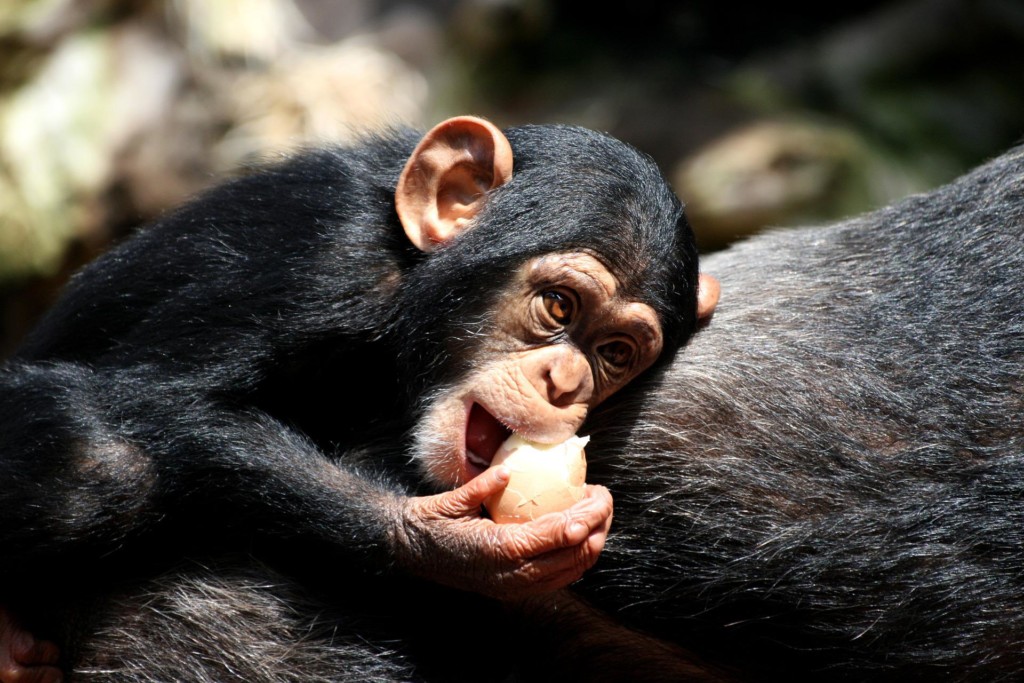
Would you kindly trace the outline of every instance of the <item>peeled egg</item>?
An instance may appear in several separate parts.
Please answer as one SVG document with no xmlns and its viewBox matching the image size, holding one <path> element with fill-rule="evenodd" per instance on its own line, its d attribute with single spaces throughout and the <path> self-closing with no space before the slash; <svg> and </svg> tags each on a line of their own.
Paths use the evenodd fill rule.
<svg viewBox="0 0 1024 683">
<path fill-rule="evenodd" d="M 500 446 L 493 459 L 491 467 L 503 465 L 509 469 L 511 477 L 505 489 L 488 498 L 484 504 L 494 522 L 502 523 L 520 523 L 535 519 L 546 513 L 564 510 L 583 498 L 585 485 L 586 465 L 584 449 L 590 438 L 574 436 L 559 444 L 540 444 L 529 441 L 514 433 Z"/>
</svg>

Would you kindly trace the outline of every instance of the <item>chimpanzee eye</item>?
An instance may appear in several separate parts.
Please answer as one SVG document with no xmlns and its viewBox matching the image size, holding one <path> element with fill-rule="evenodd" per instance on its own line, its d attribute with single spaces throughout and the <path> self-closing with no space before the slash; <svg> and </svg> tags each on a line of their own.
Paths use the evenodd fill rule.
<svg viewBox="0 0 1024 683">
<path fill-rule="evenodd" d="M 545 308 L 551 317 L 560 325 L 567 325 L 572 321 L 575 310 L 575 302 L 567 295 L 557 291 L 547 291 L 542 294 L 542 298 Z"/>
<path fill-rule="evenodd" d="M 629 364 L 634 352 L 633 346 L 624 341 L 618 340 L 601 345 L 598 349 L 599 354 L 609 363 L 616 367 L 623 367 Z"/>
</svg>

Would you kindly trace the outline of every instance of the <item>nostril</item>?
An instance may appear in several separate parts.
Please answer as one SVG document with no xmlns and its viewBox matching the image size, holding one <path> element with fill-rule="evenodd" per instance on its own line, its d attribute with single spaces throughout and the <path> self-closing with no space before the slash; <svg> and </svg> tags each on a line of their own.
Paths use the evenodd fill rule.
<svg viewBox="0 0 1024 683">
<path fill-rule="evenodd" d="M 559 407 L 571 404 L 574 399 L 575 390 L 565 388 L 563 384 L 557 380 L 553 371 L 549 370 L 545 378 L 547 386 L 547 393 L 549 402 L 553 405 Z"/>
<path fill-rule="evenodd" d="M 548 399 L 551 404 L 557 407 L 564 407 L 577 402 L 589 385 L 590 371 L 589 363 L 584 358 L 578 358 L 575 353 L 573 359 L 562 359 L 548 367 L 545 377 Z"/>
</svg>

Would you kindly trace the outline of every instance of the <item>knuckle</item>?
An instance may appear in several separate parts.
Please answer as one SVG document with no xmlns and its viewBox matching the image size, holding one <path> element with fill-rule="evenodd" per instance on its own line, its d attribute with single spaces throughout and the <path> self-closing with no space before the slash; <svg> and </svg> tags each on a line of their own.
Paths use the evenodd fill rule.
<svg viewBox="0 0 1024 683">
<path fill-rule="evenodd" d="M 449 518 L 457 515 L 461 507 L 457 499 L 447 498 L 443 498 L 436 501 L 435 505 L 431 509 L 431 517 L 440 518 Z"/>
<path fill-rule="evenodd" d="M 507 533 L 504 527 L 499 527 L 498 531 L 492 535 L 491 542 L 491 551 L 495 557 L 505 564 L 516 561 L 519 556 L 519 544 L 514 535 Z"/>
<path fill-rule="evenodd" d="M 502 562 L 507 562 L 511 557 L 509 551 L 509 542 L 505 534 L 501 533 L 501 528 L 498 531 L 487 534 L 486 546 L 487 550 L 491 557 L 495 558 Z"/>
<path fill-rule="evenodd" d="M 526 543 L 527 536 L 521 526 L 498 526 L 499 531 L 500 545 L 503 552 L 509 559 L 521 556 Z"/>
<path fill-rule="evenodd" d="M 525 558 L 530 556 L 533 544 L 529 536 L 517 535 L 508 546 L 510 553 L 511 559 L 521 561 Z"/>
<path fill-rule="evenodd" d="M 592 551 L 588 544 L 584 543 L 574 555 L 574 559 L 573 568 L 580 576 L 594 565 L 597 559 L 598 553 Z"/>
</svg>

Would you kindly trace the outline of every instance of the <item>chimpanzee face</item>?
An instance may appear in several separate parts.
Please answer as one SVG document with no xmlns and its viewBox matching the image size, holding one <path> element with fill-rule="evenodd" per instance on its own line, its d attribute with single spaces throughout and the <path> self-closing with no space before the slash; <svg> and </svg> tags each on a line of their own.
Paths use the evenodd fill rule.
<svg viewBox="0 0 1024 683">
<path fill-rule="evenodd" d="M 513 432 L 539 443 L 560 443 L 577 432 L 591 409 L 654 364 L 666 343 L 678 341 L 679 309 L 709 312 L 696 299 L 696 253 L 679 203 L 651 163 L 630 152 L 624 145 L 565 132 L 565 144 L 543 146 L 545 159 L 527 159 L 518 184 L 513 177 L 513 150 L 507 137 L 487 121 L 462 116 L 439 124 L 422 139 L 403 169 L 395 191 L 395 210 L 410 242 L 424 253 L 403 280 L 405 300 L 396 309 L 408 325 L 399 350 L 410 364 L 408 375 L 422 378 L 408 390 L 418 398 L 420 413 L 412 453 L 431 482 L 443 488 L 461 485 L 488 468 L 500 444 Z M 678 254 L 692 248 L 692 257 Z"/>
<path fill-rule="evenodd" d="M 469 369 L 463 379 L 442 389 L 430 399 L 417 430 L 414 454 L 432 482 L 445 487 L 461 485 L 486 469 L 500 444 L 513 432 L 540 443 L 559 443 L 576 433 L 590 410 L 655 362 L 663 346 L 660 321 L 651 306 L 624 298 L 614 275 L 593 255 L 579 252 L 545 255 L 527 261 L 500 296 L 480 343 L 467 363 Z"/>
</svg>

